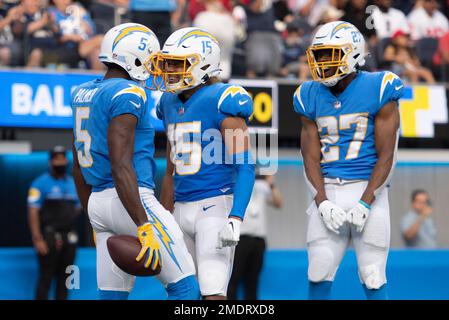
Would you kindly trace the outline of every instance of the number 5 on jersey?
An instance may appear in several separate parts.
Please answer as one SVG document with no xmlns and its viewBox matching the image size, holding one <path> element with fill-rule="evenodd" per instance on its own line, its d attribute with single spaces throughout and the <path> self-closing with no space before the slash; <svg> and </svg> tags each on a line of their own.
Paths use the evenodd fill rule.
<svg viewBox="0 0 449 320">
<path fill-rule="evenodd" d="M 76 119 L 76 142 L 83 144 L 83 150 L 80 150 L 77 146 L 77 153 L 78 161 L 81 167 L 88 168 L 86 167 L 91 167 L 93 163 L 93 159 L 90 152 L 91 142 L 91 137 L 88 131 L 82 129 L 82 125 L 83 121 L 89 119 L 90 110 L 89 107 L 77 107 L 76 110 L 75 121 Z"/>
</svg>

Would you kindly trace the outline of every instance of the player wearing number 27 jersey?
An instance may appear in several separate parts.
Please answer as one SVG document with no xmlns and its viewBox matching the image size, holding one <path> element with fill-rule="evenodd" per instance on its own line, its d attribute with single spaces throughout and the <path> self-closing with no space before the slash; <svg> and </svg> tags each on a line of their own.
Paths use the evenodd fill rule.
<svg viewBox="0 0 449 320">
<path fill-rule="evenodd" d="M 234 247 L 239 239 L 239 227 L 245 213 L 251 194 L 254 182 L 254 166 L 249 155 L 249 142 L 246 124 L 253 110 L 252 99 L 242 87 L 221 83 L 216 77 L 220 72 L 219 65 L 220 49 L 216 39 L 209 33 L 197 28 L 184 28 L 173 33 L 167 40 L 153 65 L 160 66 L 165 85 L 165 92 L 162 96 L 157 107 L 157 116 L 163 120 L 168 139 L 167 172 L 164 180 L 161 201 L 167 208 L 172 209 L 174 201 L 174 216 L 184 233 L 187 245 L 196 263 L 201 294 L 207 299 L 212 298 L 223 299 L 227 293 L 227 288 L 233 265 Z"/>
<path fill-rule="evenodd" d="M 313 81 L 303 83 L 296 91 L 293 98 L 294 109 L 301 117 L 302 124 L 301 139 L 301 150 L 304 161 L 306 180 L 312 192 L 314 200 L 307 210 L 309 218 L 307 230 L 309 292 L 311 299 L 328 299 L 331 285 L 350 240 L 353 244 L 356 252 L 360 279 L 368 299 L 386 299 L 386 277 L 385 273 L 390 237 L 390 228 L 388 194 L 388 183 L 394 165 L 397 146 L 399 123 L 398 101 L 403 93 L 403 83 L 396 75 L 388 71 L 371 73 L 358 70 L 365 62 L 365 44 L 362 34 L 351 24 L 341 20 L 323 25 L 316 33 L 307 54 Z"/>
<path fill-rule="evenodd" d="M 324 177 L 351 180 L 359 179 L 368 180 L 377 161 L 377 154 L 375 146 L 374 121 L 377 113 L 387 102 L 399 100 L 403 93 L 403 85 L 401 80 L 394 74 L 388 71 L 374 73 L 359 71 L 354 79 L 340 96 L 335 97 L 327 87 L 315 81 L 305 82 L 296 90 L 294 97 L 294 108 L 296 112 L 316 122 L 320 133 L 320 139 L 322 143 L 322 154 L 321 169 Z"/>
</svg>

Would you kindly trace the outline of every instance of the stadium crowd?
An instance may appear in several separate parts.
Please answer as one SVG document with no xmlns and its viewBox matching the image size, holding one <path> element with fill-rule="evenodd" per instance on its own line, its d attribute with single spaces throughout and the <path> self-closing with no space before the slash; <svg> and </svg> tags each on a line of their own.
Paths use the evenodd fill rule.
<svg viewBox="0 0 449 320">
<path fill-rule="evenodd" d="M 0 66 L 35 68 L 39 67 L 54 68 L 78 68 L 98 70 L 104 68 L 97 58 L 103 33 L 115 24 L 128 21 L 145 24 L 157 33 L 162 43 L 172 30 L 191 25 L 201 27 L 215 35 L 221 44 L 223 77 L 244 76 L 249 78 L 264 77 L 284 77 L 297 78 L 301 81 L 308 79 L 309 74 L 305 52 L 315 29 L 323 23 L 338 20 L 345 20 L 356 25 L 366 38 L 370 55 L 364 68 L 371 71 L 386 69 L 392 70 L 407 81 L 433 83 L 437 81 L 446 81 L 449 77 L 449 20 L 449 1 L 439 0 L 212 0 L 89 0 L 82 1 L 61 0 L 0 0 Z"/>
</svg>

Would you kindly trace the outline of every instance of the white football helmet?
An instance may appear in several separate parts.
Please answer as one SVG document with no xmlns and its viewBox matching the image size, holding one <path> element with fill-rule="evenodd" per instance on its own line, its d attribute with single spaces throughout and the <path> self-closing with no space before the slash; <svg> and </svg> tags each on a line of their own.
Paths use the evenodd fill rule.
<svg viewBox="0 0 449 320">
<path fill-rule="evenodd" d="M 152 57 L 152 65 L 148 69 L 155 70 L 159 70 L 158 75 L 162 76 L 164 87 L 160 90 L 178 93 L 193 88 L 205 82 L 210 78 L 219 75 L 221 71 L 220 66 L 220 48 L 216 38 L 208 32 L 198 28 L 193 27 L 189 27 L 178 30 L 171 34 L 164 44 L 162 51 L 158 53 L 156 57 Z"/>
<path fill-rule="evenodd" d="M 363 36 L 355 26 L 347 22 L 341 21 L 333 21 L 325 24 L 319 28 L 314 36 L 313 40 L 307 51 L 308 64 L 314 81 L 318 81 L 329 87 L 336 85 L 338 81 L 352 73 L 365 64 L 365 41 Z"/>
<path fill-rule="evenodd" d="M 125 23 L 114 27 L 107 32 L 104 37 L 101 46 L 101 51 L 99 55 L 99 60 L 106 64 L 110 63 L 118 65 L 124 69 L 134 81 L 140 82 L 149 79 L 150 73 L 146 66 L 147 62 L 152 54 L 156 54 L 160 49 L 160 45 L 156 36 L 150 29 L 143 25 L 134 23 Z"/>
</svg>

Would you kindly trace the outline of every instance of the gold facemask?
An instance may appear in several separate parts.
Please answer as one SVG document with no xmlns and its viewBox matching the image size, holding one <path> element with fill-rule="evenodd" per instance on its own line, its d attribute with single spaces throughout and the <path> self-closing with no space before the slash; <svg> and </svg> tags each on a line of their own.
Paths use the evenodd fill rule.
<svg viewBox="0 0 449 320">
<path fill-rule="evenodd" d="M 196 54 L 192 54 L 180 56 L 161 53 L 156 54 L 151 56 L 145 66 L 152 76 L 153 75 L 157 85 L 159 90 L 169 92 L 173 92 L 189 88 L 196 81 L 192 72 L 193 67 L 200 62 L 200 56 Z M 169 64 L 175 64 L 180 71 L 169 71 Z M 176 82 L 172 83 L 173 78 L 179 78 Z"/>
<path fill-rule="evenodd" d="M 144 62 L 144 66 L 150 75 L 150 78 L 146 81 L 145 82 L 144 86 L 148 89 L 154 91 L 160 90 L 160 87 L 164 85 L 160 76 L 160 71 L 153 67 L 152 61 L 156 59 L 156 53 L 153 54 L 151 54 L 149 58 Z M 151 78 L 151 82 L 150 84 L 150 80 Z"/>
<path fill-rule="evenodd" d="M 312 77 L 313 81 L 321 81 L 333 79 L 349 73 L 349 67 L 347 61 L 348 54 L 353 51 L 351 43 L 344 45 L 318 45 L 310 46 L 306 51 L 308 62 L 309 67 Z M 331 59 L 326 61 L 322 61 L 318 62 L 316 59 L 317 53 L 321 50 L 331 50 Z M 326 72 L 330 68 L 337 68 L 334 74 L 326 76 Z"/>
</svg>

